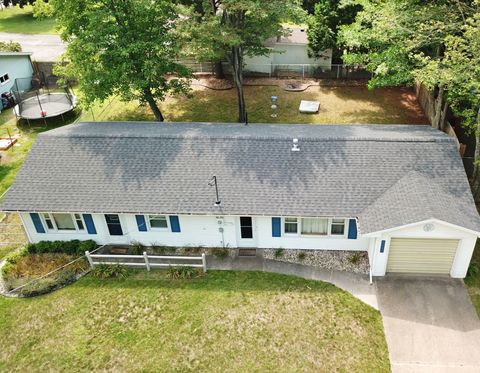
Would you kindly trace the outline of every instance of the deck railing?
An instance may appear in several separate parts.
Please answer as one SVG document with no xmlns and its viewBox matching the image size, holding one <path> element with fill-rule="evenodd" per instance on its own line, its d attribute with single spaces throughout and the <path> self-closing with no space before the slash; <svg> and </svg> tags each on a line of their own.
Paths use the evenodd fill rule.
<svg viewBox="0 0 480 373">
<path fill-rule="evenodd" d="M 207 271 L 205 254 L 198 256 L 166 256 L 150 255 L 145 252 L 141 255 L 124 255 L 102 254 L 90 254 L 87 250 L 85 254 L 90 265 L 93 269 L 97 265 L 103 264 L 110 265 L 120 265 L 132 267 L 145 267 L 149 271 L 153 268 L 185 267 L 202 268 L 203 272 Z"/>
</svg>

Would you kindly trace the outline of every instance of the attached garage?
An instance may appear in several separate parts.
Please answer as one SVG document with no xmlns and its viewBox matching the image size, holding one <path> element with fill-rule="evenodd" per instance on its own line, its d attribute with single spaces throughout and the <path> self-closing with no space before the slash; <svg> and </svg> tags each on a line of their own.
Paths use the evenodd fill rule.
<svg viewBox="0 0 480 373">
<path fill-rule="evenodd" d="M 452 266 L 459 243 L 459 240 L 449 239 L 427 239 L 393 238 L 391 239 L 387 266 L 387 272 L 406 273 L 443 274 L 450 274 Z"/>
</svg>

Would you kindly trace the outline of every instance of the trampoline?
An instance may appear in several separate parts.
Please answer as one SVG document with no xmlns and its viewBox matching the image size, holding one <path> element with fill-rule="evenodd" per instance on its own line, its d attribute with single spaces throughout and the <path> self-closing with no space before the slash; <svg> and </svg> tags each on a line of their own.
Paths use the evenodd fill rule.
<svg viewBox="0 0 480 373">
<path fill-rule="evenodd" d="M 20 118 L 30 120 L 49 118 L 59 116 L 74 109 L 76 105 L 76 97 L 67 93 L 60 93 L 50 93 L 33 96 L 22 101 L 14 107 L 15 115 Z"/>
<path fill-rule="evenodd" d="M 23 119 L 28 121 L 33 120 L 42 120 L 46 123 L 46 119 L 61 116 L 63 120 L 63 115 L 71 111 L 76 107 L 77 101 L 76 96 L 73 95 L 71 89 L 67 83 L 62 86 L 58 86 L 55 81 L 53 84 L 48 84 L 43 75 L 43 73 L 33 78 L 19 78 L 15 79 L 11 92 L 15 100 L 14 113 L 18 119 Z"/>
</svg>

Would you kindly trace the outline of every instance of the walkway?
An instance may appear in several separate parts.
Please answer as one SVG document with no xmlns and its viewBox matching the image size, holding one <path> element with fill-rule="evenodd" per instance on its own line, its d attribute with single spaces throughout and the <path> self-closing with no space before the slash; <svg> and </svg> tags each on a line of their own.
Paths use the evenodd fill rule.
<svg viewBox="0 0 480 373">
<path fill-rule="evenodd" d="M 209 256 L 207 260 L 207 266 L 209 269 L 228 270 L 245 270 L 270 272 L 298 276 L 307 279 L 328 282 L 350 293 L 367 304 L 378 310 L 378 306 L 375 287 L 376 286 L 370 285 L 368 276 L 347 272 L 331 270 L 310 266 L 274 260 L 264 259 L 261 257 L 241 257 L 221 259 Z"/>
</svg>

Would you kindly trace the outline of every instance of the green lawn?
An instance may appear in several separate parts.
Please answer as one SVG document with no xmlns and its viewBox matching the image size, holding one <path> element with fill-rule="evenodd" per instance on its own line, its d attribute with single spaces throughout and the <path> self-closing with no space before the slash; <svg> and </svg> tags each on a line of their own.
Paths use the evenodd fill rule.
<svg viewBox="0 0 480 373">
<path fill-rule="evenodd" d="M 26 6 L 22 9 L 17 6 L 6 9 L 0 11 L 0 32 L 22 33 L 27 34 L 55 34 L 56 21 L 52 18 L 46 19 L 34 19 L 31 6 Z"/>
<path fill-rule="evenodd" d="M 355 123 L 364 124 L 368 123 L 381 124 L 404 123 L 409 124 L 428 123 L 415 99 L 413 91 L 399 88 L 387 88 L 370 91 L 365 87 L 356 86 L 346 87 L 312 87 L 304 92 L 287 92 L 278 87 L 266 86 L 246 86 L 245 92 L 249 122 L 272 123 Z M 160 104 L 162 110 L 167 121 L 233 122 L 237 120 L 236 94 L 234 90 L 218 91 L 196 88 L 191 98 L 184 97 L 170 98 Z M 153 116 L 147 107 L 139 107 L 138 102 L 122 102 L 118 99 L 113 98 L 101 105 L 93 106 L 93 116 L 90 110 L 85 112 L 80 119 L 84 121 L 99 120 L 105 121 L 110 120 L 153 120 Z M 298 109 L 301 99 L 320 101 L 320 113 L 312 115 L 299 113 Z M 271 118 L 270 99 L 272 95 L 278 96 L 278 118 Z"/>
<path fill-rule="evenodd" d="M 471 263 L 471 266 L 478 268 L 476 274 L 468 276 L 465 280 L 465 282 L 468 288 L 471 298 L 473 304 L 476 309 L 477 313 L 480 319 L 480 241 L 477 240 L 477 244 L 475 249 Z"/>
<path fill-rule="evenodd" d="M 111 371 L 126 372 L 143 371 L 250 372 L 338 371 L 354 372 L 386 372 L 390 369 L 387 349 L 380 313 L 343 291 L 329 284 L 280 275 L 254 272 L 228 272 L 212 271 L 205 277 L 192 280 L 167 280 L 162 272 L 141 272 L 124 280 L 98 280 L 88 276 L 71 286 L 45 296 L 27 299 L 12 299 L 0 298 L 0 371 Z"/>
</svg>

